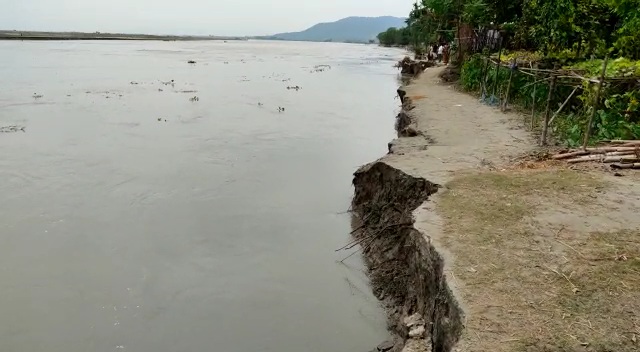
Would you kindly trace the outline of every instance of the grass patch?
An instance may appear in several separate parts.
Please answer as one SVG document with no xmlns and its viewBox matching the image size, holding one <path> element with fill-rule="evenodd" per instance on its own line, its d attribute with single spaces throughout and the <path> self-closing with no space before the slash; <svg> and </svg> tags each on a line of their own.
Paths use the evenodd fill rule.
<svg viewBox="0 0 640 352">
<path fill-rule="evenodd" d="M 437 209 L 445 221 L 442 241 L 455 255 L 454 276 L 462 282 L 462 293 L 468 313 L 466 340 L 472 341 L 470 351 L 610 351 L 623 352 L 640 350 L 640 234 L 638 230 L 607 233 L 580 233 L 554 228 L 536 221 L 535 216 L 542 210 L 548 211 L 598 207 L 597 195 L 606 186 L 597 178 L 589 174 L 570 170 L 549 169 L 545 170 L 515 170 L 466 174 L 453 179 L 439 199 Z"/>
</svg>

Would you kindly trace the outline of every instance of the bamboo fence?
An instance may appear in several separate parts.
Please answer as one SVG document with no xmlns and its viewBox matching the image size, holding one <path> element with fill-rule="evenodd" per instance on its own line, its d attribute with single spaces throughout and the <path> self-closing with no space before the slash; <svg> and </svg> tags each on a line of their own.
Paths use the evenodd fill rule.
<svg viewBox="0 0 640 352">
<path fill-rule="evenodd" d="M 598 86 L 595 99 L 590 103 L 591 111 L 588 122 L 583 129 L 583 141 L 582 150 L 587 150 L 587 145 L 591 136 L 593 121 L 600 102 L 600 94 L 604 83 L 615 83 L 640 81 L 639 77 L 606 78 L 608 58 L 605 58 L 601 72 L 598 78 L 585 77 L 581 71 L 566 69 L 548 69 L 534 68 L 530 62 L 530 67 L 518 67 L 515 60 L 508 64 L 501 62 L 502 48 L 500 44 L 498 51 L 498 60 L 494 60 L 489 56 L 485 57 L 485 65 L 481 73 L 482 77 L 480 89 L 483 99 L 491 105 L 498 105 L 502 111 L 506 111 L 509 105 L 514 72 L 516 72 L 534 77 L 534 82 L 527 84 L 523 88 L 533 85 L 533 100 L 531 110 L 531 129 L 536 126 L 536 103 L 535 95 L 536 89 L 542 85 L 548 85 L 548 94 L 543 112 L 543 118 L 539 144 L 545 147 L 548 143 L 549 129 L 578 90 L 585 89 L 585 82 L 587 87 L 593 85 Z M 553 106 L 552 99 L 557 86 L 566 86 L 574 88 L 565 98 L 556 111 Z M 505 91 L 499 94 L 497 90 L 499 85 L 498 78 L 500 69 L 505 69 L 510 71 Z M 492 87 L 487 87 L 488 76 L 494 66 L 496 67 Z"/>
</svg>

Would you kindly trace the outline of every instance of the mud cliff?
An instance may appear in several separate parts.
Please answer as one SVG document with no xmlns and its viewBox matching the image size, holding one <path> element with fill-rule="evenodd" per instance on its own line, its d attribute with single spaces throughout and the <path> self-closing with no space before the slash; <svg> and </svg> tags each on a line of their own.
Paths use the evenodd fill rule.
<svg viewBox="0 0 640 352">
<path fill-rule="evenodd" d="M 368 267 L 374 293 L 383 303 L 388 313 L 389 330 L 396 336 L 393 351 L 415 352 L 420 351 L 451 352 L 463 329 L 463 314 L 446 282 L 443 259 L 428 237 L 414 227 L 413 211 L 438 190 L 439 186 L 422 178 L 412 176 L 387 164 L 383 159 L 364 166 L 355 172 L 353 181 L 355 192 L 352 205 L 354 220 L 354 236 L 362 247 L 364 259 Z M 403 131 L 412 121 L 405 107 L 398 117 L 397 127 L 400 136 L 408 136 Z M 403 106 L 411 105 L 403 96 Z"/>
</svg>

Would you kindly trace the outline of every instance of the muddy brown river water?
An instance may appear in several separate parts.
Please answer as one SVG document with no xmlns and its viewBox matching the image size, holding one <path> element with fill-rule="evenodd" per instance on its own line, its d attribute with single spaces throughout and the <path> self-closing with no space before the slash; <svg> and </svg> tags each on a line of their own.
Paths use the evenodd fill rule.
<svg viewBox="0 0 640 352">
<path fill-rule="evenodd" d="M 127 351 L 314 352 L 367 351 L 386 338 L 384 314 L 371 292 L 358 255 L 339 263 L 350 252 L 334 253 L 349 239 L 349 218 L 345 213 L 352 197 L 351 174 L 360 165 L 382 156 L 393 133 L 397 72 L 392 66 L 403 52 L 374 46 L 324 43 L 248 42 L 0 42 L 0 147 L 0 352 L 34 352 Z"/>
</svg>

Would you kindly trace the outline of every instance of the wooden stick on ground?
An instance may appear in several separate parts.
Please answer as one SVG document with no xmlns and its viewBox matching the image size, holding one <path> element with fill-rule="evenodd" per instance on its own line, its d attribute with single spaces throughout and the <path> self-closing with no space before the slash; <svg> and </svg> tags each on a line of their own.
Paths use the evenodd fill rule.
<svg viewBox="0 0 640 352">
<path fill-rule="evenodd" d="M 572 164 L 575 163 L 579 163 L 593 161 L 601 161 L 605 158 L 601 155 L 587 155 L 581 157 L 567 160 L 567 162 Z"/>
<path fill-rule="evenodd" d="M 640 151 L 640 146 L 626 146 L 628 147 L 620 146 L 612 146 L 610 147 L 607 146 L 603 147 L 590 147 L 586 148 L 586 151 L 593 152 L 606 152 L 625 151 Z"/>
<path fill-rule="evenodd" d="M 614 163 L 609 166 L 614 169 L 640 169 L 640 163 Z"/>
<path fill-rule="evenodd" d="M 567 160 L 568 163 L 579 163 L 593 161 L 599 161 L 604 163 L 623 162 L 629 163 L 634 162 L 640 162 L 640 158 L 638 156 L 634 155 L 609 156 L 598 154 L 593 155 L 588 155 L 577 158 Z"/>
<path fill-rule="evenodd" d="M 603 162 L 607 163 L 616 162 L 628 162 L 626 163 L 633 162 L 640 162 L 640 158 L 638 156 L 634 155 L 623 155 L 621 156 L 606 156 L 603 161 Z"/>
<path fill-rule="evenodd" d="M 574 151 L 566 153 L 554 155 L 553 154 L 552 159 L 558 160 L 572 158 L 577 156 L 588 155 L 590 151 L 586 151 L 582 150 L 580 151 Z"/>
<path fill-rule="evenodd" d="M 621 144 L 640 144 L 640 140 L 604 140 L 599 142 L 600 143 Z"/>
</svg>

